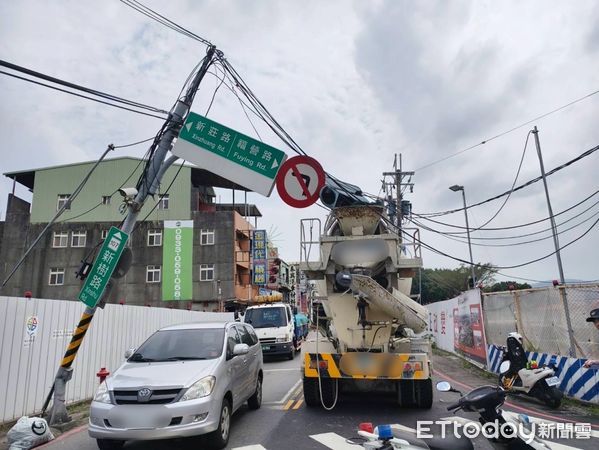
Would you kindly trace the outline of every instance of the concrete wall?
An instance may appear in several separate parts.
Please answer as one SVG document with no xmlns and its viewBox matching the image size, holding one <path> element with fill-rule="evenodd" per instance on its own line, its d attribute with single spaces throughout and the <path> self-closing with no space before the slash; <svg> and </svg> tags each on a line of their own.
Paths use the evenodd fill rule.
<svg viewBox="0 0 599 450">
<path fill-rule="evenodd" d="M 73 331 L 85 306 L 79 302 L 32 298 L 0 297 L 0 387 L 0 423 L 39 412 L 48 393 Z M 141 307 L 126 305 L 106 305 L 106 309 L 97 311 L 73 365 L 74 370 L 72 380 L 68 383 L 66 400 L 70 403 L 91 398 L 99 383 L 95 374 L 103 366 L 111 372 L 117 369 L 124 360 L 123 355 L 128 348 L 137 347 L 151 334 L 158 329 L 168 325 L 197 321 L 233 320 L 233 313 L 207 313 L 191 311 Z"/>
<path fill-rule="evenodd" d="M 113 195 L 109 205 L 101 205 L 89 212 L 92 207 L 99 204 L 102 196 L 108 196 L 114 193 L 120 186 L 135 187 L 145 165 L 137 159 L 125 157 L 105 161 L 97 167 L 81 192 L 74 201 L 70 210 L 64 212 L 61 218 L 75 222 L 120 222 L 123 218 L 118 209 L 123 198 L 117 193 Z M 44 169 L 36 171 L 33 193 L 31 223 L 45 223 L 50 221 L 57 211 L 57 195 L 62 194 L 71 194 L 93 166 L 93 162 Z M 191 167 L 183 167 L 169 191 L 169 210 L 154 209 L 147 220 L 182 220 L 190 218 L 191 175 Z M 179 169 L 179 165 L 174 165 L 165 172 L 160 191 L 165 192 Z M 154 206 L 159 197 L 154 198 L 149 197 L 144 206 L 141 217 L 145 216 Z"/>
</svg>

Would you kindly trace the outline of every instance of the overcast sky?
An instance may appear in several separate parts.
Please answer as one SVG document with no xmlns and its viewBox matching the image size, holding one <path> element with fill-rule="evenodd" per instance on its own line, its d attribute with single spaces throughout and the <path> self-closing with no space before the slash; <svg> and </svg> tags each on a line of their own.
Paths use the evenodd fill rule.
<svg viewBox="0 0 599 450">
<path fill-rule="evenodd" d="M 154 1 L 145 4 L 214 43 L 283 127 L 328 172 L 375 195 L 380 193 L 382 172 L 391 170 L 395 153 L 402 153 L 403 170 L 415 170 L 413 193 L 405 192 L 417 214 L 431 213 L 462 207 L 461 195 L 447 189 L 454 184 L 464 185 L 468 204 L 481 202 L 511 188 L 530 128 L 537 125 L 547 171 L 599 144 L 599 94 L 459 155 L 429 166 L 445 157 L 490 138 L 599 89 L 599 5 L 593 1 L 466 2 L 462 1 Z M 205 46 L 146 18 L 118 1 L 25 1 L 0 3 L 0 59 L 82 85 L 169 110 L 191 70 L 205 54 Z M 1 173 L 97 159 L 109 143 L 126 144 L 155 135 L 162 121 L 127 112 L 0 75 L 0 131 L 2 138 Z M 553 252 L 551 238 L 520 246 L 509 243 L 551 237 L 547 231 L 516 240 L 479 238 L 518 236 L 549 229 L 547 220 L 537 225 L 498 231 L 475 231 L 472 235 L 474 260 L 503 267 L 523 264 Z M 282 202 L 275 190 L 269 199 L 251 192 L 247 198 L 263 212 L 258 226 L 271 231 L 284 260 L 299 259 L 299 219 L 326 216 L 322 208 L 291 209 Z M 598 190 L 599 151 L 547 178 L 554 212 L 562 212 Z M 513 194 L 489 227 L 509 227 L 547 218 L 547 206 L 541 182 Z M 561 251 L 566 279 L 599 280 L 599 234 L 595 225 L 586 236 Z M 590 229 L 599 212 L 597 196 L 556 218 L 563 246 Z M 257 138 L 236 97 L 223 87 L 217 93 L 209 117 Z M 558 279 L 555 256 L 518 268 L 501 270 L 502 274 L 537 280 Z M 449 255 L 468 260 L 468 245 L 422 229 L 421 240 Z M 531 135 L 517 185 L 539 176 L 539 163 Z M 481 226 L 496 213 L 503 201 L 494 201 L 469 210 L 470 227 Z M 208 74 L 192 109 L 203 115 L 220 80 Z M 460 262 L 423 250 L 424 267 L 457 267 Z M 253 117 L 252 121 L 263 140 L 293 156 L 293 152 Z M 0 177 L 0 209 L 4 215 L 11 181 Z M 141 156 L 148 148 L 141 146 L 119 150 L 110 156 Z M 463 211 L 434 219 L 464 227 Z M 429 222 L 425 223 L 440 231 L 460 231 Z M 17 186 L 17 195 L 29 199 L 27 190 Z M 230 193 L 222 191 L 221 201 L 230 201 Z"/>
</svg>

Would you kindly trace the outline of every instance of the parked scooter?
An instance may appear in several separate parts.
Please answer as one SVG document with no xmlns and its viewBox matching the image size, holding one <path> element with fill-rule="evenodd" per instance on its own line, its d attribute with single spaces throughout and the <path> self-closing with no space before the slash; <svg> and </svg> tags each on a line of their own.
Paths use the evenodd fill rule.
<svg viewBox="0 0 599 450">
<path fill-rule="evenodd" d="M 557 387 L 559 383 L 559 378 L 555 374 L 554 368 L 549 366 L 537 367 L 530 367 L 526 358 L 522 342 L 522 336 L 514 332 L 508 335 L 507 342 L 507 347 L 503 347 L 503 353 L 502 364 L 500 368 L 499 382 L 500 386 L 508 392 L 516 394 L 525 394 L 538 399 L 554 409 L 560 406 L 563 394 Z M 505 365 L 506 362 L 510 364 Z"/>
<path fill-rule="evenodd" d="M 526 449 L 545 450 L 550 449 L 547 443 L 534 435 L 534 430 L 529 418 L 525 415 L 501 411 L 507 392 L 499 386 L 482 386 L 474 389 L 464 395 L 459 391 L 451 387 L 450 383 L 443 381 L 436 384 L 437 390 L 444 392 L 457 392 L 461 396 L 458 401 L 447 406 L 447 410 L 455 412 L 459 410 L 479 413 L 479 423 L 459 416 L 452 417 L 452 421 L 460 424 L 464 427 L 476 427 L 496 448 L 509 449 Z"/>
</svg>

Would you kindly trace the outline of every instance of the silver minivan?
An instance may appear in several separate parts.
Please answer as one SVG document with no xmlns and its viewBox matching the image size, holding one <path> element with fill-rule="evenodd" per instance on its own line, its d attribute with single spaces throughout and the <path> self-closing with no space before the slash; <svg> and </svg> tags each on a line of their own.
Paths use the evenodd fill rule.
<svg viewBox="0 0 599 450">
<path fill-rule="evenodd" d="M 170 326 L 159 330 L 148 338 L 138 349 L 126 352 L 127 361 L 100 385 L 91 405 L 89 424 L 89 435 L 97 440 L 99 449 L 120 449 L 127 440 L 154 440 L 207 434 L 211 445 L 217 448 L 225 447 L 228 441 L 232 414 L 247 401 L 250 410 L 259 408 L 262 400 L 263 358 L 261 347 L 253 327 L 239 322 L 211 322 Z"/>
</svg>

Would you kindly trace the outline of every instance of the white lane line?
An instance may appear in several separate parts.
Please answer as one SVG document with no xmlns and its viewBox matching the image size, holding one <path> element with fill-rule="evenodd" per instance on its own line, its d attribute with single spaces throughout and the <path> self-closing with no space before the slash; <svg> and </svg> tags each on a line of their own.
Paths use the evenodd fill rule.
<svg viewBox="0 0 599 450">
<path fill-rule="evenodd" d="M 302 382 L 301 378 L 293 385 L 280 401 L 276 402 L 269 402 L 269 404 L 276 404 L 278 405 L 286 403 L 286 402 L 291 395 L 297 390 Z"/>
<path fill-rule="evenodd" d="M 266 450 L 266 448 L 261 445 L 257 444 L 259 445 L 252 445 L 240 447 L 236 447 L 231 450 Z"/>
<path fill-rule="evenodd" d="M 357 450 L 362 448 L 362 446 L 358 444 L 351 444 L 347 442 L 345 438 L 335 433 L 330 432 L 328 433 L 323 433 L 314 435 L 310 435 L 309 437 L 331 449 L 336 450 Z"/>
<path fill-rule="evenodd" d="M 280 369 L 266 369 L 262 371 L 266 373 L 275 372 L 280 372 L 295 371 L 299 373 L 297 374 L 301 373 L 301 370 L 299 368 L 284 368 Z"/>
</svg>

